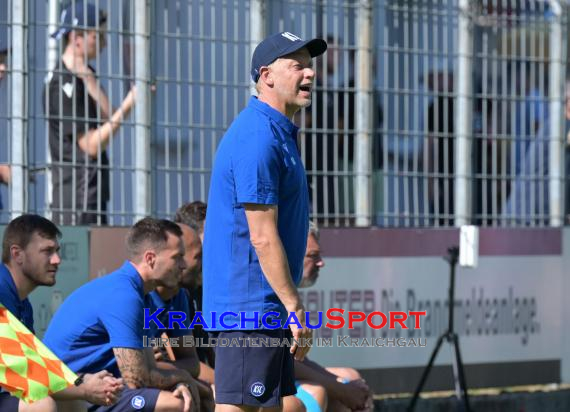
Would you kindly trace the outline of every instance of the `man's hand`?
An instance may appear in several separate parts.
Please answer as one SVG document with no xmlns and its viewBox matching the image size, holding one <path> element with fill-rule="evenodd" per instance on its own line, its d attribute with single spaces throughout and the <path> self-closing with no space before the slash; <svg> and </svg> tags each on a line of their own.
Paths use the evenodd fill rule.
<svg viewBox="0 0 570 412">
<path fill-rule="evenodd" d="M 168 361 L 168 357 L 166 355 L 164 351 L 164 348 L 158 346 L 154 346 L 153 348 L 154 358 L 156 362 L 163 361 Z"/>
<path fill-rule="evenodd" d="M 116 403 L 121 395 L 124 385 L 122 379 L 118 379 L 108 372 L 104 370 L 94 374 L 84 374 L 83 382 L 80 386 L 85 395 L 85 399 L 91 403 L 104 406 L 112 405 Z"/>
<path fill-rule="evenodd" d="M 306 340 L 312 339 L 312 330 L 307 327 L 305 323 L 305 312 L 304 308 L 301 304 L 295 311 L 298 320 L 301 325 L 301 329 L 297 324 L 293 323 L 290 324 L 290 329 L 292 333 L 295 340 L 305 344 L 303 346 L 299 346 L 295 341 L 292 346 L 290 351 L 294 356 L 294 360 L 302 361 L 310 349 L 310 346 L 306 344 Z"/>
<path fill-rule="evenodd" d="M 176 398 L 183 399 L 184 405 L 183 412 L 189 412 L 195 409 L 193 404 L 194 404 L 189 388 L 186 384 L 178 384 L 173 392 L 173 394 Z"/>
<path fill-rule="evenodd" d="M 372 398 L 371 392 L 365 381 L 360 379 L 358 380 L 354 380 L 342 385 L 339 394 L 339 400 L 351 410 L 356 411 L 365 410 Z"/>
</svg>

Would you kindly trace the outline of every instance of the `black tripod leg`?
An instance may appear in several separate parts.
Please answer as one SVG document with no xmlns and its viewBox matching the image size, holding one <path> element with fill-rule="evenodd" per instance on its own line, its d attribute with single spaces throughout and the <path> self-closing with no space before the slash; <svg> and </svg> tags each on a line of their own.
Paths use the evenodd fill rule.
<svg viewBox="0 0 570 412">
<path fill-rule="evenodd" d="M 418 398 L 421 391 L 429 374 L 431 367 L 432 367 L 438 352 L 443 342 L 443 339 L 447 336 L 444 334 L 439 337 L 435 347 L 432 353 L 428 364 L 425 368 L 422 375 L 408 408 L 408 412 L 413 412 Z"/>
<path fill-rule="evenodd" d="M 457 396 L 459 401 L 463 401 L 465 409 L 465 412 L 469 412 L 471 411 L 468 397 L 466 381 L 464 373 L 464 369 L 463 364 L 460 353 L 458 337 L 455 333 L 453 333 L 450 340 L 454 350 L 454 378 Z"/>
</svg>

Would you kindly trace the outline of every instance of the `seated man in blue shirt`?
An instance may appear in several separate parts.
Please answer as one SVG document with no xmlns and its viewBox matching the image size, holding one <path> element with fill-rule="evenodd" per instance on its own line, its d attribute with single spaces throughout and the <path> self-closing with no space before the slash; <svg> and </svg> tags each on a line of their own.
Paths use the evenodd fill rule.
<svg viewBox="0 0 570 412">
<path fill-rule="evenodd" d="M 60 262 L 58 237 L 61 237 L 61 231 L 50 221 L 40 216 L 28 214 L 20 216 L 9 223 L 4 232 L 2 255 L 2 264 L 0 264 L 0 302 L 33 333 L 34 329 L 32 307 L 28 299 L 29 294 L 38 286 L 53 286 L 56 281 L 56 274 Z M 103 371 L 99 368 L 84 376 L 83 383 L 78 382 L 78 386 L 51 395 L 58 400 L 69 400 L 82 399 L 97 404 L 103 405 L 115 403 L 123 388 L 122 380 L 111 377 L 110 373 Z M 56 411 L 55 401 L 49 397 L 28 405 L 5 392 L 0 392 L 0 411 L 11 412 Z"/>
<path fill-rule="evenodd" d="M 186 329 L 174 326 L 174 329 L 166 330 L 158 329 L 156 322 L 150 322 L 150 329 L 146 335 L 150 337 L 160 337 L 164 334 L 171 338 L 179 338 L 179 345 L 171 347 L 172 353 L 171 358 L 157 347 L 155 351 L 155 358 L 158 362 L 159 367 L 169 369 L 173 365 L 178 368 L 187 370 L 194 378 L 198 378 L 200 371 L 200 363 L 196 348 L 192 346 L 184 345 L 183 340 L 184 336 L 193 336 L 193 329 L 188 329 L 192 320 L 194 311 L 190 309 L 190 303 L 187 289 L 194 283 L 201 272 L 202 256 L 202 247 L 198 232 L 198 227 L 194 227 L 181 223 L 177 223 L 182 230 L 184 247 L 184 258 L 186 265 L 186 269 L 180 273 L 179 283 L 176 287 L 159 286 L 145 297 L 145 307 L 149 308 L 150 313 L 154 313 L 160 309 L 164 309 L 157 317 L 163 325 L 168 325 L 168 312 L 173 311 L 183 312 L 188 316 L 184 322 Z M 213 411 L 214 407 L 212 391 L 208 385 L 197 380 L 191 389 L 196 389 L 202 411 Z"/>
<path fill-rule="evenodd" d="M 63 303 L 52 319 L 45 336 L 45 343 L 75 372 L 88 372 L 104 368 L 110 371 L 117 377 L 121 376 L 128 386 L 115 406 L 108 408 L 91 409 L 99 412 L 131 410 L 131 408 L 145 412 L 168 410 L 183 410 L 187 412 L 196 406 L 187 387 L 195 381 L 186 370 L 174 368 L 170 370 L 158 369 L 151 349 L 143 347 L 144 295 L 159 286 L 172 288 L 178 285 L 180 274 L 186 268 L 181 228 L 170 220 L 146 218 L 139 221 L 129 230 L 126 241 L 128 260 L 115 272 L 87 283 L 72 293 Z"/>
<path fill-rule="evenodd" d="M 335 412 L 358 411 L 369 411 L 373 409 L 373 402 L 372 393 L 366 383 L 355 369 L 346 367 L 333 367 L 325 368 L 306 357 L 303 362 L 295 361 L 295 374 L 297 389 L 297 396 L 305 404 L 307 412 L 319 412 L 324 411 Z M 325 264 L 321 256 L 318 227 L 310 221 L 306 252 L 303 265 L 303 275 L 298 288 L 312 287 L 318 279 L 320 270 Z"/>
</svg>

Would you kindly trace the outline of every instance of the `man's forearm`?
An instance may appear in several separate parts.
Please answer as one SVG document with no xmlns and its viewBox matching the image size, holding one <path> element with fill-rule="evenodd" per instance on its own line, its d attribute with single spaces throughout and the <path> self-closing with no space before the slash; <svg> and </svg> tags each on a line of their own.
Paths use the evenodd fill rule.
<svg viewBox="0 0 570 412">
<path fill-rule="evenodd" d="M 320 367 L 315 367 L 313 362 L 308 362 L 306 365 L 305 362 L 295 361 L 295 380 L 303 380 L 313 382 L 321 385 L 326 389 L 328 394 L 334 398 L 338 392 L 339 385 L 344 385 L 337 381 L 337 376 L 327 371 L 318 365 Z"/>
<path fill-rule="evenodd" d="M 179 369 L 168 370 L 164 369 L 155 368 L 150 371 L 149 376 L 149 381 L 146 386 L 161 389 L 168 390 L 172 389 L 175 385 L 179 383 L 183 383 L 190 384 L 193 380 L 191 376 L 187 371 Z"/>
<path fill-rule="evenodd" d="M 262 270 L 268 282 L 288 311 L 295 311 L 300 307 L 301 303 L 299 295 L 290 275 L 290 271 L 284 249 L 280 239 L 276 234 L 270 234 L 266 239 L 253 244 L 256 250 Z"/>
<path fill-rule="evenodd" d="M 210 384 L 214 384 L 214 369 L 212 368 L 208 365 L 206 363 L 200 362 L 200 372 L 198 376 L 199 379 L 206 382 Z"/>
<path fill-rule="evenodd" d="M 84 389 L 80 386 L 71 386 L 65 389 L 54 393 L 50 395 L 56 400 L 64 401 L 71 400 L 76 400 L 85 399 L 86 395 Z"/>
</svg>

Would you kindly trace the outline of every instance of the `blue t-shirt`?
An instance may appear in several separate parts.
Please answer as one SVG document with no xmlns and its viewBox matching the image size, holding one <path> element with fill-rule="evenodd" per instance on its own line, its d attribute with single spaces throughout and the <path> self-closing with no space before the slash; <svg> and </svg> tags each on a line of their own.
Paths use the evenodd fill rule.
<svg viewBox="0 0 570 412">
<path fill-rule="evenodd" d="M 211 178 L 204 238 L 203 271 L 204 314 L 210 330 L 225 330 L 221 324 L 212 325 L 211 312 L 216 310 L 218 318 L 223 312 L 246 312 L 247 318 L 253 318 L 254 310 L 262 314 L 272 311 L 278 312 L 283 322 L 287 317 L 285 309 L 263 274 L 254 248 L 251 241 L 243 203 L 274 205 L 278 207 L 278 230 L 287 258 L 291 275 L 295 284 L 300 281 L 308 231 L 308 220 L 309 206 L 306 176 L 297 147 L 296 141 L 298 129 L 287 117 L 252 96 L 248 105 L 234 121 L 224 136 L 218 148 Z M 225 324 L 230 325 L 238 321 L 236 329 L 248 330 L 256 327 L 252 321 L 240 326 L 239 317 L 225 316 Z"/>
<path fill-rule="evenodd" d="M 120 374 L 113 351 L 113 347 L 143 349 L 143 319 L 144 297 L 143 280 L 132 264 L 127 261 L 122 267 L 106 276 L 91 281 L 74 291 L 63 303 L 53 317 L 44 336 L 44 343 L 64 362 L 75 372 L 94 373 L 105 369 L 118 377 Z"/>
<path fill-rule="evenodd" d="M 157 310 L 163 308 L 164 310 L 161 314 L 157 316 L 160 322 L 167 328 L 168 328 L 169 317 L 168 312 L 173 311 L 180 311 L 186 313 L 186 319 L 183 323 L 186 327 L 186 329 L 179 328 L 179 324 L 173 324 L 173 329 L 168 330 L 167 333 L 169 337 L 180 337 L 192 334 L 192 329 L 187 329 L 193 319 L 189 319 L 190 313 L 189 302 L 188 297 L 185 291 L 181 289 L 176 296 L 165 302 L 156 291 L 152 291 L 145 296 L 145 308 L 149 309 L 150 313 L 153 313 Z M 157 325 L 153 320 L 149 324 L 149 329 L 145 330 L 144 334 L 150 338 L 154 338 L 159 337 L 164 330 L 159 329 Z"/>
<path fill-rule="evenodd" d="M 33 309 L 28 299 L 20 300 L 14 281 L 6 265 L 4 264 L 0 264 L 0 303 L 3 305 L 17 318 L 33 333 L 34 333 Z"/>
</svg>

